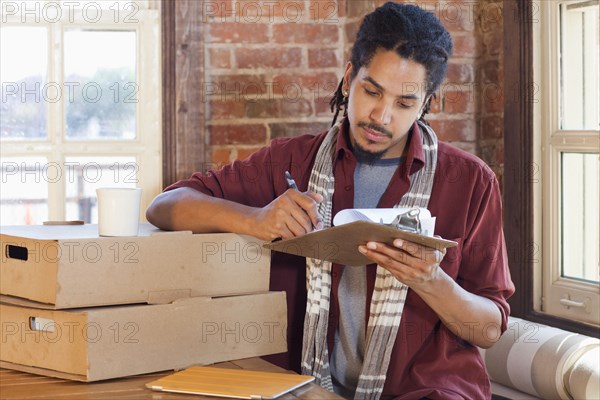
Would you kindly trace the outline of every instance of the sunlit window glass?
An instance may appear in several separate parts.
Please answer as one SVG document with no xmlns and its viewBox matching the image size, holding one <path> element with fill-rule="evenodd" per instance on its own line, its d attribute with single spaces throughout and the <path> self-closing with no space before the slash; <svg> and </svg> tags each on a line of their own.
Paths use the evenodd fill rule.
<svg viewBox="0 0 600 400">
<path fill-rule="evenodd" d="M 581 1 L 562 4 L 560 8 L 560 44 L 561 96 L 560 100 L 561 110 L 561 129 L 570 130 L 598 130 L 600 122 L 600 62 L 600 51 L 599 6 L 597 1 Z"/>
<path fill-rule="evenodd" d="M 66 135 L 68 139 L 134 139 L 136 135 L 136 106 L 139 96 L 136 80 L 136 34 L 132 31 L 97 31 L 67 30 L 65 34 L 65 85 L 70 89 L 65 97 L 66 109 Z"/>
<path fill-rule="evenodd" d="M 562 260 L 562 276 L 572 278 L 598 282 L 600 278 L 599 274 L 600 222 L 599 209 L 600 205 L 599 188 L 600 177 L 599 172 L 600 166 L 598 154 L 588 153 L 563 153 L 561 163 L 562 167 L 561 182 L 562 180 L 561 198 L 562 210 L 561 214 Z"/>
<path fill-rule="evenodd" d="M 56 85 L 47 82 L 48 57 L 47 40 L 47 30 L 42 27 L 21 26 L 17 27 L 8 26 L 0 28 L 0 70 L 1 90 L 0 113 L 0 139 L 43 139 L 47 137 L 47 106 L 49 101 L 57 101 L 59 94 Z"/>
<path fill-rule="evenodd" d="M 7 157 L 0 159 L 1 172 L 0 209 L 0 220 L 2 225 L 26 225 L 39 224 L 48 219 L 48 183 L 60 181 L 61 175 L 61 169 L 59 165 L 52 163 L 48 163 L 45 157 Z"/>
</svg>

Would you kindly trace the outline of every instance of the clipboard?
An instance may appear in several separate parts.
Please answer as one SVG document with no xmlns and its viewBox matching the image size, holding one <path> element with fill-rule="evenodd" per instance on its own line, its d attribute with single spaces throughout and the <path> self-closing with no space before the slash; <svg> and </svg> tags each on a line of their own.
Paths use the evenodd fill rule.
<svg viewBox="0 0 600 400">
<path fill-rule="evenodd" d="M 457 246 L 456 242 L 440 238 L 428 236 L 402 230 L 389 225 L 365 221 L 358 221 L 311 232 L 305 235 L 289 239 L 265 243 L 264 247 L 272 250 L 295 255 L 319 259 L 349 266 L 360 266 L 373 263 L 371 260 L 358 251 L 358 245 L 363 245 L 370 241 L 380 242 L 392 245 L 393 241 L 398 238 L 436 249 L 442 249 Z"/>
<path fill-rule="evenodd" d="M 156 391 L 170 392 L 243 399 L 275 399 L 287 393 L 311 382 L 316 378 L 311 376 L 282 373 L 265 372 L 237 369 L 230 369 L 199 366 L 195 366 L 148 383 L 146 387 Z"/>
</svg>

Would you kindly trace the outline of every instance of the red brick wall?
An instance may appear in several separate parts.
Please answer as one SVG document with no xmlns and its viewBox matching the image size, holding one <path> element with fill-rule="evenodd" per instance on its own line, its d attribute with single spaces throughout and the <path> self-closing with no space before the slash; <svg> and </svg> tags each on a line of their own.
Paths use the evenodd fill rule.
<svg viewBox="0 0 600 400">
<path fill-rule="evenodd" d="M 343 70 L 344 27 L 346 6 L 344 1 L 220 1 L 204 1 L 206 63 L 205 98 L 207 110 L 207 128 L 213 163 L 221 163 L 245 157 L 274 138 L 324 130 L 330 125 L 331 115 L 328 109 L 328 100 L 336 88 Z"/>
<path fill-rule="evenodd" d="M 358 27 L 363 16 L 384 1 L 378 0 L 297 0 L 259 1 L 205 0 L 203 14 L 205 24 L 206 74 L 204 87 L 209 145 L 213 162 L 217 164 L 244 157 L 276 137 L 289 136 L 326 129 L 332 120 L 328 102 L 341 77 Z M 483 158 L 500 176 L 503 164 L 502 123 L 502 0 L 443 1 L 409 1 L 435 13 L 453 36 L 455 47 L 447 78 L 441 87 L 428 119 L 442 140 L 448 141 Z"/>
</svg>

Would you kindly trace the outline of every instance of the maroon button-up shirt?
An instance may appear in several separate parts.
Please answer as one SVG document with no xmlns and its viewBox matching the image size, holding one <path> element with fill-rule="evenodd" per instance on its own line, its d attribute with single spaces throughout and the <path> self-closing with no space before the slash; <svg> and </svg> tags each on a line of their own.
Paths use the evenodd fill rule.
<svg viewBox="0 0 600 400">
<path fill-rule="evenodd" d="M 491 299 L 502 312 L 502 332 L 506 329 L 509 307 L 506 299 L 515 291 L 509 273 L 502 227 L 501 195 L 495 175 L 479 158 L 440 141 L 436 173 L 428 209 L 436 219 L 435 234 L 459 243 L 457 247 L 449 248 L 440 267 L 467 291 Z M 453 399 L 482 399 L 491 397 L 489 380 L 477 348 L 453 334 L 440 320 L 435 312 L 417 295 L 409 289 L 398 333 L 392 353 L 382 398 L 418 399 L 423 397 Z M 207 194 L 255 207 L 263 207 L 287 190 L 284 171 L 290 171 L 301 191 L 307 190 L 310 173 L 318 149 L 327 132 L 314 136 L 310 135 L 272 140 L 271 144 L 242 161 L 237 160 L 216 171 L 196 174 L 167 188 L 190 187 Z M 268 357 L 270 362 L 299 371 L 306 299 L 305 258 L 273 252 L 270 284 L 271 290 L 286 290 L 288 306 L 288 353 Z M 334 161 L 335 191 L 333 198 L 333 215 L 341 210 L 353 207 L 354 189 L 354 172 L 357 162 L 349 146 L 346 120 L 338 138 Z M 409 189 L 409 175 L 423 167 L 424 157 L 420 133 L 415 124 L 410 134 L 406 159 L 394 174 L 379 203 L 380 208 L 393 207 Z M 337 292 L 343 267 L 334 264 L 332 276 L 332 296 L 328 338 L 330 345 L 339 319 Z M 375 279 L 375 265 L 366 267 L 368 293 L 366 302 L 367 318 Z M 501 334 L 491 326 L 486 330 L 492 338 Z"/>
</svg>

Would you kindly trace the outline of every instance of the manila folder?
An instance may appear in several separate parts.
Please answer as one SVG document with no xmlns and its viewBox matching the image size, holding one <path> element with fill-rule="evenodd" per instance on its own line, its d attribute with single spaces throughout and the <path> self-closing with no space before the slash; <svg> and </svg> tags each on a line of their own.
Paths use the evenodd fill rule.
<svg viewBox="0 0 600 400">
<path fill-rule="evenodd" d="M 198 366 L 194 366 L 167 376 L 146 384 L 148 388 L 158 391 L 244 399 L 274 399 L 314 380 L 314 377 L 294 374 L 255 371 L 239 369 L 232 369 Z"/>
</svg>

